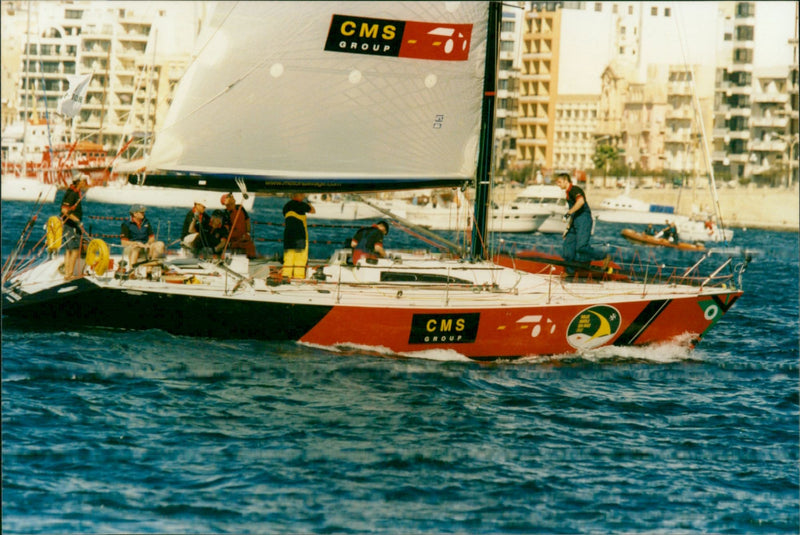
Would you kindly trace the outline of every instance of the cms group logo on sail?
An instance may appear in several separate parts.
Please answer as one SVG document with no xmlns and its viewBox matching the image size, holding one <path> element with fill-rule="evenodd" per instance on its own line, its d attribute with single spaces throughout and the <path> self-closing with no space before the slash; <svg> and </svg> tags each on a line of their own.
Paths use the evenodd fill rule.
<svg viewBox="0 0 800 535">
<path fill-rule="evenodd" d="M 463 61 L 468 59 L 472 24 L 443 24 L 368 18 L 334 14 L 332 19 L 324 49 L 328 51 L 419 59 L 455 61 Z"/>
</svg>

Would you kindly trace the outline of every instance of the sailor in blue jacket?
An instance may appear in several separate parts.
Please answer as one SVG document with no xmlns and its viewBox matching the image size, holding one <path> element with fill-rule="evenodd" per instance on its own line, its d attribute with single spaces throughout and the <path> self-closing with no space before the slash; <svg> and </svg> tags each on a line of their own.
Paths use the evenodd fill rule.
<svg viewBox="0 0 800 535">
<path fill-rule="evenodd" d="M 138 262 L 140 251 L 146 251 L 147 260 L 150 260 L 163 257 L 165 253 L 165 244 L 161 241 L 156 241 L 151 225 L 145 216 L 145 212 L 146 208 L 142 205 L 133 205 L 130 210 L 130 219 L 122 223 L 121 228 L 121 243 L 124 248 L 123 256 L 128 259 L 130 267 L 135 266 Z"/>
</svg>

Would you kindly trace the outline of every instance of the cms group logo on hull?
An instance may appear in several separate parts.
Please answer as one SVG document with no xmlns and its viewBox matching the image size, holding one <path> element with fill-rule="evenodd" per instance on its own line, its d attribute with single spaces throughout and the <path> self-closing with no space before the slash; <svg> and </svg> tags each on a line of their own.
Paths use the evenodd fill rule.
<svg viewBox="0 0 800 535">
<path fill-rule="evenodd" d="M 445 61 L 466 61 L 469 57 L 472 24 L 443 24 L 358 17 L 345 15 L 334 14 L 324 48 L 327 51 L 395 57 Z"/>
</svg>

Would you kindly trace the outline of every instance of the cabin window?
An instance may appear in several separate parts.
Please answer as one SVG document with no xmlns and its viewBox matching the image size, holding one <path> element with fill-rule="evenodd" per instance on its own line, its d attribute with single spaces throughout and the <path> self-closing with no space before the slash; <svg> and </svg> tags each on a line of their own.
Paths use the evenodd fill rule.
<svg viewBox="0 0 800 535">
<path fill-rule="evenodd" d="M 461 284 L 471 284 L 471 282 L 466 280 L 445 275 L 426 273 L 402 272 L 382 272 L 380 279 L 383 282 L 413 282 L 436 283 Z"/>
</svg>

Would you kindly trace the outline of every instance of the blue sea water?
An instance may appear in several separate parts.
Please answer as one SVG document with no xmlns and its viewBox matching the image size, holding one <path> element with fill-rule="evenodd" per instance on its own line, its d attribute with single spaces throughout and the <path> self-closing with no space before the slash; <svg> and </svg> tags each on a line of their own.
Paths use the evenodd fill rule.
<svg viewBox="0 0 800 535">
<path fill-rule="evenodd" d="M 798 399 L 798 287 L 798 234 L 736 229 L 734 244 L 756 252 L 744 278 L 745 294 L 693 352 L 673 345 L 491 364 L 452 360 L 395 358 L 366 352 L 332 352 L 291 343 L 177 337 L 161 331 L 25 329 L 4 322 L 2 334 L 3 532 L 21 533 L 793 533 L 800 531 Z M 33 203 L 2 203 L 2 254 L 7 258 L 29 216 Z M 252 219 L 276 224 L 254 226 L 257 237 L 277 240 L 282 232 L 279 199 L 257 199 Z M 163 239 L 177 238 L 185 209 L 151 209 L 148 214 Z M 352 233 L 352 229 L 312 228 L 312 256 L 322 256 Z M 627 248 L 616 225 L 598 224 L 594 242 Z M 126 206 L 86 205 L 86 214 L 111 218 L 125 215 Z M 557 244 L 558 236 L 504 236 L 521 246 Z M 89 220 L 94 234 L 118 233 L 118 220 Z M 41 238 L 43 221 L 55 212 L 51 204 L 42 210 L 31 239 Z M 658 251 L 659 258 L 691 264 L 691 254 Z M 407 246 L 413 243 L 393 229 L 386 245 Z M 258 250 L 267 255 L 279 249 L 279 242 L 263 241 Z"/>
</svg>

